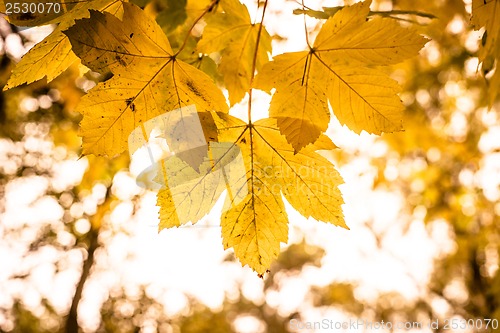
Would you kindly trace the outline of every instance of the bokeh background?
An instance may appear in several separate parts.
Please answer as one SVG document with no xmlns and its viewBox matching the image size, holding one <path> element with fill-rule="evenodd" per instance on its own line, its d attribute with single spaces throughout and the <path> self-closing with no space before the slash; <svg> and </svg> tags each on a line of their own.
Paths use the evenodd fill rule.
<svg viewBox="0 0 500 333">
<path fill-rule="evenodd" d="M 408 14 L 402 17 L 401 24 L 413 24 L 431 40 L 418 56 L 390 69 L 390 74 L 404 86 L 401 98 L 406 106 L 404 132 L 377 137 L 363 133 L 357 136 L 333 119 L 327 133 L 340 148 L 329 155 L 346 181 L 341 188 L 345 201 L 344 210 L 349 231 L 303 217 L 287 206 L 290 222 L 290 240 L 264 280 L 259 278 L 248 267 L 242 268 L 230 251 L 223 251 L 218 221 L 221 205 L 196 225 L 157 232 L 158 209 L 155 205 L 155 193 L 137 187 L 135 179 L 140 163 L 124 155 L 114 159 L 80 156 L 79 115 L 73 111 L 81 96 L 103 78 L 76 65 L 49 84 L 43 81 L 0 93 L 0 332 L 222 332 L 260 333 L 350 331 L 354 329 L 307 329 L 306 323 L 329 321 L 341 323 L 352 321 L 405 323 L 407 327 L 393 331 L 418 332 L 475 332 L 476 323 L 467 329 L 445 329 L 445 320 L 500 319 L 500 102 L 488 108 L 487 83 L 478 70 L 477 50 L 483 33 L 470 27 L 470 0 L 397 0 L 373 2 L 372 10 L 410 9 L 436 15 L 437 20 Z M 303 16 L 291 13 L 302 5 L 296 1 L 270 0 L 265 22 L 273 38 L 274 54 L 305 48 Z M 53 26 L 21 30 L 0 18 L 0 85 L 4 86 L 14 65 L 27 50 L 51 31 Z M 183 27 L 185 1 L 143 0 L 136 2 L 157 18 L 175 46 Z M 256 92 L 256 117 L 264 117 L 270 96 Z M 350 1 L 304 1 L 312 9 L 345 5 Z M 316 34 L 322 21 L 307 16 L 306 21 L 311 38 Z M 253 18 L 260 17 L 257 1 L 245 1 Z M 244 117 L 246 99 L 231 112 Z M 354 331 L 388 331 L 360 326 Z M 167 19 L 172 12 L 180 19 L 173 24 Z M 429 321 L 438 321 L 438 327 L 427 328 Z"/>
</svg>

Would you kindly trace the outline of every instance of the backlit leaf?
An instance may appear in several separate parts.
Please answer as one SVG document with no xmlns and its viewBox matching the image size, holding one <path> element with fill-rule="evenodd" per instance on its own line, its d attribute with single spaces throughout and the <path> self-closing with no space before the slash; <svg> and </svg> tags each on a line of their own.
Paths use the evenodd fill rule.
<svg viewBox="0 0 500 333">
<path fill-rule="evenodd" d="M 402 130 L 402 113 L 404 108 L 397 94 L 399 90 L 398 84 L 388 76 L 371 67 L 394 64 L 417 54 L 426 41 L 414 29 L 401 27 L 399 23 L 391 19 L 378 17 L 367 21 L 370 0 L 340 10 L 324 24 L 310 50 L 280 55 L 264 67 L 256 79 L 255 86 L 269 92 L 273 88 L 277 88 L 271 102 L 270 116 L 278 119 L 278 127 L 297 152 L 316 140 L 327 128 L 329 120 L 328 100 L 331 104 L 334 113 L 341 123 L 358 133 L 364 130 L 370 133 L 378 134 Z"/>
<path fill-rule="evenodd" d="M 343 202 L 338 186 L 343 182 L 341 177 L 332 164 L 315 151 L 321 149 L 332 149 L 336 146 L 323 134 L 318 141 L 296 154 L 293 148 L 279 132 L 274 119 L 265 119 L 257 121 L 251 126 L 234 117 L 220 113 L 214 117 L 218 130 L 219 144 L 226 143 L 225 150 L 233 146 L 237 147 L 229 159 L 225 153 L 212 155 L 212 165 L 226 171 L 215 176 L 211 173 L 198 174 L 194 179 L 186 176 L 194 176 L 193 170 L 186 165 L 171 168 L 180 171 L 167 179 L 175 179 L 184 172 L 185 183 L 172 187 L 170 183 L 160 193 L 158 203 L 160 210 L 161 228 L 181 225 L 190 222 L 196 223 L 203 215 L 207 214 L 225 187 L 227 194 L 221 221 L 223 241 L 225 248 L 233 248 L 242 265 L 248 265 L 259 274 L 263 274 L 278 255 L 281 242 L 286 242 L 288 238 L 288 217 L 284 207 L 282 194 L 292 206 L 305 216 L 347 228 L 344 222 L 341 207 Z M 240 154 L 242 163 L 230 164 L 229 160 L 237 160 Z M 178 205 L 174 204 L 174 197 L 181 198 Z M 230 169 L 224 169 L 223 165 L 230 165 Z M 223 156 L 228 161 L 222 162 Z"/>
</svg>

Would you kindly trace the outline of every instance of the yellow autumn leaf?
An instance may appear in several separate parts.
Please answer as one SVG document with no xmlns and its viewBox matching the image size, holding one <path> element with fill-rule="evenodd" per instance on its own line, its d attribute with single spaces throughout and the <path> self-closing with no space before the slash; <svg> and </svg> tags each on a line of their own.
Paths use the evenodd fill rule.
<svg viewBox="0 0 500 333">
<path fill-rule="evenodd" d="M 311 55 L 306 51 L 283 54 L 276 56 L 271 63 L 264 67 L 256 79 L 256 87 L 269 91 L 275 87 L 276 91 L 271 101 L 269 112 L 270 116 L 276 119 L 281 132 L 293 146 L 296 152 L 313 142 L 327 129 L 330 117 L 327 101 L 327 92 L 320 78 L 316 78 L 320 69 L 314 62 L 310 62 Z M 304 75 L 304 68 L 308 66 L 306 75 Z M 314 66 L 312 71 L 310 66 Z"/>
<path fill-rule="evenodd" d="M 195 169 L 176 155 L 162 161 L 160 165 L 158 177 L 163 186 L 158 193 L 158 201 L 160 208 L 160 217 L 159 230 L 166 228 L 176 227 L 190 222 L 194 224 L 209 213 L 224 190 L 228 190 L 228 196 L 232 198 L 232 202 L 240 202 L 245 194 L 244 181 L 245 171 L 241 153 L 238 147 L 232 143 L 224 143 L 210 142 L 210 156 L 199 167 L 199 171 Z"/>
<path fill-rule="evenodd" d="M 265 28 L 259 24 L 252 24 L 247 8 L 237 0 L 221 0 L 220 4 L 225 13 L 218 13 L 207 18 L 207 25 L 204 30 L 202 38 L 198 44 L 198 50 L 204 53 L 221 52 L 221 60 L 219 66 L 219 70 L 224 79 L 225 86 L 228 91 L 229 95 L 230 104 L 233 105 L 241 100 L 249 89 L 255 57 L 255 69 L 258 71 L 265 64 L 269 61 L 269 55 L 272 51 L 271 42 L 271 38 Z M 259 39 L 259 30 L 262 29 Z"/>
<path fill-rule="evenodd" d="M 158 197 L 162 202 L 160 213 L 161 218 L 159 229 L 175 226 L 179 226 L 190 221 L 195 223 L 209 212 L 222 192 L 226 188 L 223 184 L 228 183 L 229 188 L 238 184 L 238 179 L 242 179 L 244 175 L 244 166 L 237 146 L 231 143 L 219 143 L 217 129 L 211 112 L 197 112 L 195 106 L 191 105 L 158 116 L 147 121 L 140 127 L 131 132 L 128 139 L 129 146 L 128 150 L 131 155 L 142 150 L 145 158 L 149 157 L 150 161 L 144 168 L 137 178 L 139 185 L 150 189 L 159 190 Z M 154 157 L 153 150 L 162 152 Z M 239 168 L 242 173 L 238 176 L 235 168 Z M 141 159 L 140 155 L 135 157 Z"/>
<path fill-rule="evenodd" d="M 26 83 L 28 84 L 39 80 L 45 77 L 50 82 L 79 60 L 77 56 L 72 52 L 71 45 L 68 39 L 62 32 L 74 24 L 75 20 L 90 16 L 88 9 L 105 10 L 115 15 L 120 16 L 122 1 L 112 0 L 96 0 L 94 1 L 82 1 L 75 4 L 74 2 L 61 3 L 61 12 L 50 20 L 43 20 L 39 17 L 34 16 L 31 20 L 25 20 L 18 23 L 19 19 L 10 18 L 10 22 L 30 26 L 54 23 L 59 23 L 55 30 L 44 39 L 27 52 L 13 70 L 11 75 L 3 90 L 6 90 Z"/>
<path fill-rule="evenodd" d="M 370 10 L 370 1 L 365 1 L 341 10 L 325 23 L 317 36 L 313 47 L 316 52 L 320 52 L 321 56 L 348 59 L 349 64 L 372 65 L 386 65 L 398 63 L 416 55 L 426 42 L 425 38 L 418 34 L 416 29 L 402 27 L 398 21 L 394 19 L 381 17 L 375 17 L 367 21 Z"/>
<path fill-rule="evenodd" d="M 486 75 L 495 66 L 495 72 L 489 81 L 489 101 L 490 109 L 499 92 L 500 72 L 500 0 L 472 0 L 472 15 L 471 22 L 476 30 L 483 28 L 485 29 L 480 48 L 478 54 L 478 58 L 483 67 L 483 74 Z"/>
<path fill-rule="evenodd" d="M 83 139 L 83 154 L 90 154 L 114 156 L 126 150 L 128 134 L 148 120 L 172 110 L 194 104 L 198 111 L 218 111 L 227 112 L 228 107 L 221 92 L 206 74 L 178 59 L 172 50 L 168 40 L 156 22 L 150 18 L 138 7 L 128 3 L 123 3 L 124 12 L 122 21 L 110 14 L 91 11 L 90 18 L 80 20 L 72 27 L 64 32 L 70 39 L 74 51 L 81 59 L 83 64 L 95 71 L 114 73 L 112 78 L 99 84 L 83 97 L 77 109 L 83 116 L 80 134 Z"/>
<path fill-rule="evenodd" d="M 427 40 L 414 29 L 401 27 L 394 19 L 378 17 L 367 21 L 371 1 L 366 1 L 341 9 L 324 24 L 310 50 L 279 55 L 264 67 L 256 78 L 255 87 L 269 92 L 276 87 L 271 103 L 270 116 L 277 119 L 280 130 L 297 152 L 315 141 L 326 130 L 330 117 L 327 101 L 329 101 L 338 120 L 357 133 L 364 130 L 370 133 L 378 134 L 402 130 L 402 114 L 404 108 L 397 94 L 400 89 L 398 84 L 387 75 L 372 67 L 394 64 L 417 54 Z"/>
<path fill-rule="evenodd" d="M 218 131 L 218 143 L 214 143 L 210 160 L 206 162 L 205 171 L 196 174 L 192 168 L 178 160 L 174 162 L 166 161 L 164 167 L 170 175 L 167 179 L 166 187 L 160 191 L 158 198 L 160 209 L 160 229 L 181 225 L 190 221 L 195 223 L 209 211 L 224 189 L 227 193 L 221 220 L 223 243 L 225 248 L 233 248 L 242 265 L 248 265 L 259 274 L 263 274 L 280 252 L 280 243 L 288 241 L 288 219 L 282 196 L 303 216 L 312 218 L 346 228 L 341 208 L 343 201 L 338 186 L 343 182 L 339 173 L 329 161 L 315 151 L 336 148 L 329 138 L 323 135 L 314 143 L 296 154 L 293 148 L 279 132 L 274 119 L 263 119 L 249 125 L 238 119 L 226 114 L 219 113 L 213 117 Z M 211 170 L 219 171 L 217 175 L 208 171 L 211 163 Z"/>
<path fill-rule="evenodd" d="M 71 52 L 71 45 L 64 34 L 61 32 L 60 28 L 56 28 L 53 32 L 42 41 L 36 45 L 27 53 L 23 57 L 13 70 L 11 75 L 3 90 L 6 90 L 26 83 L 28 84 L 39 80 L 46 77 L 48 83 L 58 76 L 79 59 Z"/>
<path fill-rule="evenodd" d="M 224 190 L 228 189 L 228 194 L 234 203 L 246 193 L 240 189 L 244 188 L 245 168 L 239 147 L 231 142 L 218 142 L 218 128 L 215 121 L 220 118 L 214 113 L 198 112 L 192 107 L 187 107 L 162 116 L 160 122 L 155 119 L 148 121 L 145 125 L 146 131 L 151 132 L 156 129 L 163 133 L 162 137 L 166 142 L 169 149 L 168 157 L 154 163 L 150 168 L 154 174 L 154 181 L 162 187 L 157 195 L 160 208 L 160 219 L 159 230 L 166 228 L 183 225 L 188 222 L 196 223 L 209 212 Z M 194 156 L 200 156 L 202 161 L 193 165 L 189 160 Z M 134 140 L 128 142 L 138 142 L 141 147 L 147 145 L 142 139 Z M 133 133 L 130 136 L 140 136 Z M 185 155 L 191 157 L 186 160 Z M 132 146 L 129 151 L 135 150 Z"/>
<path fill-rule="evenodd" d="M 243 265 L 247 264 L 259 274 L 263 274 L 278 255 L 280 242 L 286 242 L 288 231 L 287 223 L 288 219 L 281 196 L 282 193 L 289 203 L 305 217 L 310 217 L 339 226 L 346 227 L 340 206 L 343 202 L 338 186 L 342 183 L 342 179 L 331 163 L 315 152 L 315 150 L 335 147 L 331 141 L 323 136 L 317 146 L 313 144 L 296 155 L 293 148 L 280 133 L 274 119 L 263 119 L 250 126 L 234 129 L 234 125 L 219 134 L 219 140 L 240 142 L 246 169 L 246 184 L 248 194 L 235 206 L 230 200 L 226 200 L 225 209 L 221 222 L 224 248 L 233 247 L 236 255 Z"/>
</svg>

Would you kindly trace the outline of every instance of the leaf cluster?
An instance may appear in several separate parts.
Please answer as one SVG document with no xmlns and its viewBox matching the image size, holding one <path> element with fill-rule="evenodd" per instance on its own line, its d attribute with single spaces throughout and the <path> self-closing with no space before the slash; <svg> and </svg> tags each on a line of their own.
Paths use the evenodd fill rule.
<svg viewBox="0 0 500 333">
<path fill-rule="evenodd" d="M 161 159 L 154 162 L 155 180 L 162 185 L 157 197 L 160 210 L 160 229 L 197 222 L 210 211 L 225 190 L 226 196 L 221 222 L 224 248 L 233 248 L 238 259 L 262 276 L 279 254 L 280 244 L 288 240 L 288 219 L 283 198 L 304 216 L 346 228 L 341 206 L 343 202 L 338 186 L 344 182 L 332 162 L 317 152 L 338 148 L 325 133 L 332 113 L 341 123 L 357 133 L 364 131 L 377 134 L 401 131 L 404 108 L 398 96 L 401 87 L 382 69 L 415 56 L 427 41 L 415 28 L 406 26 L 389 16 L 372 14 L 369 0 L 338 9 L 324 23 L 313 43 L 304 51 L 283 53 L 271 59 L 272 39 L 263 23 L 267 4 L 265 0 L 260 22 L 253 22 L 247 8 L 237 0 L 138 2 L 144 9 L 126 1 L 96 0 L 73 2 L 61 0 L 64 10 L 57 15 L 9 18 L 12 23 L 30 26 L 58 24 L 52 33 L 28 52 L 18 64 L 4 90 L 46 77 L 49 82 L 78 61 L 94 72 L 108 75 L 109 79 L 99 83 L 82 98 L 77 108 L 81 116 L 82 155 L 92 154 L 113 157 L 128 151 L 131 155 L 155 137 L 164 139 L 169 147 Z M 252 121 L 252 92 L 256 88 L 272 95 L 268 119 Z M 248 122 L 230 115 L 230 107 L 243 102 L 248 104 Z M 164 133 L 158 137 L 154 130 L 159 127 Z M 198 120 L 202 134 L 194 125 Z M 222 89 L 228 92 L 228 104 Z"/>
</svg>

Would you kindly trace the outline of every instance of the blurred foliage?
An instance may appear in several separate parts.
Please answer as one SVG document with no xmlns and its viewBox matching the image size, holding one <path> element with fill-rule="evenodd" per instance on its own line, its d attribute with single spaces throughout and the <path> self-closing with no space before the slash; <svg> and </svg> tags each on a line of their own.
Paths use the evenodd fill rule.
<svg viewBox="0 0 500 333">
<path fill-rule="evenodd" d="M 492 163 L 500 158 L 500 145 L 486 138 L 499 128 L 499 101 L 488 111 L 487 81 L 477 74 L 477 49 L 482 35 L 470 31 L 468 7 L 460 0 L 430 1 L 394 0 L 379 2 L 396 10 L 419 11 L 435 15 L 437 19 L 415 17 L 422 32 L 432 39 L 421 56 L 394 68 L 394 77 L 405 86 L 401 95 L 407 108 L 404 133 L 385 135 L 378 140 L 389 147 L 384 155 L 370 160 L 377 173 L 373 188 L 396 192 L 405 198 L 404 214 L 408 231 L 413 223 L 423 222 L 429 235 L 445 225 L 444 243 L 452 240 L 451 250 L 437 257 L 427 286 L 416 299 L 408 299 L 397 293 L 381 293 L 374 301 L 358 297 L 359 284 L 349 281 L 336 281 L 309 289 L 308 294 L 314 309 L 334 309 L 353 317 L 376 321 L 423 321 L 439 318 L 441 323 L 455 316 L 466 319 L 500 318 L 500 235 L 499 202 L 500 172 Z M 77 135 L 80 116 L 73 111 L 81 95 L 93 84 L 103 79 L 90 73 L 81 76 L 78 68 L 73 68 L 49 84 L 39 82 L 0 93 L 0 139 L 3 149 L 0 155 L 0 216 L 3 220 L 6 207 L 5 195 L 10 183 L 44 176 L 51 183 L 40 197 L 54 199 L 63 210 L 61 219 L 37 225 L 0 223 L 0 233 L 4 243 L 17 239 L 27 239 L 28 247 L 22 248 L 24 261 L 50 248 L 57 251 L 59 260 L 54 263 L 56 277 L 70 269 L 66 254 L 83 253 L 79 270 L 81 287 L 92 272 L 89 253 L 106 246 L 97 240 L 102 231 L 123 232 L 107 223 L 109 214 L 120 201 L 111 191 L 115 174 L 128 167 L 128 156 L 115 159 L 87 158 L 88 167 L 80 183 L 58 186 L 52 182 L 58 175 L 56 165 L 66 160 L 79 158 L 81 143 Z M 301 312 L 284 314 L 264 300 L 252 300 L 240 289 L 236 295 L 227 295 L 221 307 L 213 310 L 187 294 L 187 308 L 179 314 L 169 315 L 162 303 L 147 292 L 146 286 L 140 286 L 140 291 L 129 295 L 124 288 L 110 291 L 100 309 L 101 317 L 97 332 L 237 332 L 235 322 L 246 316 L 257 320 L 263 332 L 289 332 L 288 320 L 304 318 Z M 68 332 L 68 314 L 81 295 L 77 291 L 63 314 L 43 297 L 36 309 L 23 302 L 22 293 L 14 293 L 12 301 L 0 303 L 0 332 Z M 308 268 L 321 269 L 325 251 L 304 241 L 289 246 L 283 251 L 262 285 L 263 295 L 279 292 L 288 279 L 299 276 Z M 174 48 L 183 42 L 181 37 L 207 1 L 136 0 L 137 4 L 156 14 Z M 7 36 L 20 35 L 21 45 L 30 42 L 12 26 L 1 24 L 0 85 L 5 85 L 14 57 L 4 50 Z M 182 56 L 209 73 L 215 68 L 214 59 L 197 54 L 188 44 Z M 30 283 L 36 265 L 21 265 L 8 277 L 11 283 Z M 83 209 L 83 203 L 91 196 L 98 197 L 91 208 Z M 86 220 L 90 227 L 82 232 L 76 224 Z M 356 157 L 338 156 L 342 164 Z M 385 235 L 373 231 L 382 244 Z M 129 200 L 136 205 L 139 194 Z M 168 18 L 179 11 L 174 20 Z"/>
</svg>

